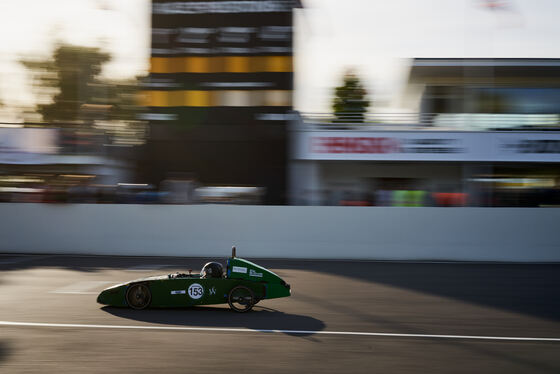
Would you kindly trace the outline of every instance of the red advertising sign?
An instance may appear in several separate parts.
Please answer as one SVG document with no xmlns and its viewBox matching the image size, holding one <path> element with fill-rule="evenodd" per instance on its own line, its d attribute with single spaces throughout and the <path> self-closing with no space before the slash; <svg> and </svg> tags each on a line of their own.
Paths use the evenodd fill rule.
<svg viewBox="0 0 560 374">
<path fill-rule="evenodd" d="M 369 132 L 321 131 L 304 131 L 294 133 L 294 159 L 323 160 L 435 161 L 483 161 L 560 162 L 560 133 L 543 132 L 471 132 L 437 131 L 373 131 Z"/>
<path fill-rule="evenodd" d="M 311 153 L 354 153 L 358 154 L 377 153 L 398 153 L 400 150 L 400 143 L 398 139 L 383 137 L 358 137 L 354 138 L 346 137 L 328 137 L 320 136 L 311 138 Z"/>
</svg>

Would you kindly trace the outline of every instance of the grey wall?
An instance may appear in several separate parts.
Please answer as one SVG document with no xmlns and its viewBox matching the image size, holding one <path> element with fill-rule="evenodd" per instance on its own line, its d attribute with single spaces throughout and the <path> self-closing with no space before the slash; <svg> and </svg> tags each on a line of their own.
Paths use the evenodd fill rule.
<svg viewBox="0 0 560 374">
<path fill-rule="evenodd" d="M 351 207 L 238 206 L 216 205 L 171 206 L 157 205 L 105 205 L 9 204 L 0 204 L 0 252 L 59 253 L 129 255 L 215 256 L 224 257 L 229 254 L 231 245 L 235 244 L 241 257 L 300 258 L 394 259 L 401 260 L 536 261 L 560 261 L 560 209 L 533 208 L 459 208 Z"/>
</svg>

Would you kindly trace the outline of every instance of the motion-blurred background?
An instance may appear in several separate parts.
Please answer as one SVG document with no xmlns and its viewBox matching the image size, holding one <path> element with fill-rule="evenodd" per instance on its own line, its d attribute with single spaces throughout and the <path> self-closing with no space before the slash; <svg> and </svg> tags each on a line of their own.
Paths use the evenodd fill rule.
<svg viewBox="0 0 560 374">
<path fill-rule="evenodd" d="M 4 1 L 0 6 L 0 202 L 193 204 L 202 203 L 373 206 L 480 206 L 535 207 L 560 205 L 560 46 L 556 40 L 560 27 L 556 19 L 560 6 L 556 1 L 489 0 L 379 1 L 287 0 L 188 2 L 133 0 L 73 0 L 41 1 L 23 0 L 16 2 Z"/>
<path fill-rule="evenodd" d="M 237 373 L 450 373 L 559 373 L 560 311 L 560 208 L 560 189 L 560 0 L 0 0 L 0 372 L 5 373 L 173 373 L 218 371 Z M 225 263 L 234 244 L 238 255 L 270 269 L 291 285 L 291 297 L 260 302 L 249 314 L 232 313 L 223 305 L 191 308 L 136 310 L 98 305 L 95 298 L 104 288 L 142 277 L 197 271 L 209 260 Z"/>
</svg>

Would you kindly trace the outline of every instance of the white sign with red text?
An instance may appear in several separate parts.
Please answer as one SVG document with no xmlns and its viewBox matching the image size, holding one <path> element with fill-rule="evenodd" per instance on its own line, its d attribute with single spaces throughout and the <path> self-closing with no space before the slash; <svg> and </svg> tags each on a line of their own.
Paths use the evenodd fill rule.
<svg viewBox="0 0 560 374">
<path fill-rule="evenodd" d="M 560 162 L 560 132 L 448 132 L 428 130 L 424 131 L 361 132 L 339 131 L 304 131 L 295 133 L 294 158 L 311 160 L 404 161 L 475 161 Z"/>
</svg>

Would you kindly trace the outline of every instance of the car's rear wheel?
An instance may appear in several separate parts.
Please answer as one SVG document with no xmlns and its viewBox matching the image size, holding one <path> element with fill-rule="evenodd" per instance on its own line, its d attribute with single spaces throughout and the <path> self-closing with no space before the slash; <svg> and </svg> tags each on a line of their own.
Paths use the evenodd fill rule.
<svg viewBox="0 0 560 374">
<path fill-rule="evenodd" d="M 141 284 L 136 284 L 129 287 L 126 294 L 126 300 L 129 306 L 134 309 L 143 309 L 147 307 L 150 303 L 151 299 L 151 293 L 147 285 L 143 283 L 139 283 Z"/>
<path fill-rule="evenodd" d="M 255 303 L 255 299 L 253 291 L 247 287 L 243 286 L 235 286 L 230 292 L 228 296 L 228 303 L 231 309 L 235 311 L 240 313 L 250 311 Z"/>
</svg>

